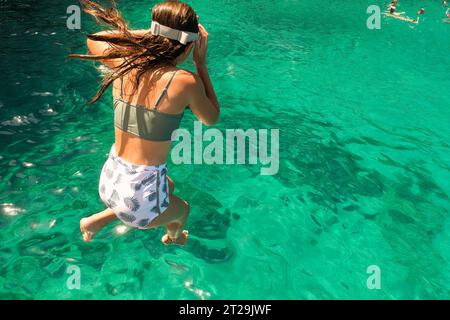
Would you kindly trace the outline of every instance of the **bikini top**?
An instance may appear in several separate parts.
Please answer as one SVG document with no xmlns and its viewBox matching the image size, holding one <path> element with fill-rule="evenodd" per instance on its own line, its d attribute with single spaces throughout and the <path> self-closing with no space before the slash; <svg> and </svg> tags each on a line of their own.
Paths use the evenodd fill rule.
<svg viewBox="0 0 450 320">
<path fill-rule="evenodd" d="M 116 98 L 114 100 L 114 123 L 115 127 L 146 140 L 153 141 L 170 141 L 173 131 L 179 128 L 184 113 L 178 114 L 171 114 L 159 112 L 157 108 L 159 104 L 171 83 L 177 71 L 175 71 L 159 96 L 155 104 L 152 108 L 132 104 L 123 100 L 122 91 L 122 79 L 120 79 L 120 99 Z"/>
</svg>

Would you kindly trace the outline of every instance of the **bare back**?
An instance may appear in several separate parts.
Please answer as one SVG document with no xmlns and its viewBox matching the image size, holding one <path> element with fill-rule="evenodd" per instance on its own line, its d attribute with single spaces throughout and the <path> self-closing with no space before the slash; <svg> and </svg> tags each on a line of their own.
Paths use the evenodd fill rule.
<svg viewBox="0 0 450 320">
<path fill-rule="evenodd" d="M 156 71 L 149 72 L 143 75 L 138 88 L 134 92 L 132 80 L 133 72 L 124 77 L 121 88 L 120 80 L 116 80 L 114 84 L 113 94 L 114 98 L 120 98 L 130 103 L 148 108 L 154 106 L 165 86 L 169 80 L 173 72 L 177 71 L 176 75 L 158 105 L 158 111 L 164 113 L 177 115 L 182 113 L 188 104 L 188 93 L 185 89 L 184 78 L 190 76 L 189 72 L 179 69 L 166 67 Z M 171 141 L 152 141 L 146 140 L 115 127 L 115 145 L 118 156 L 131 163 L 142 165 L 159 165 L 167 162 L 167 158 L 171 147 Z M 122 96 L 119 94 L 122 89 Z"/>
</svg>

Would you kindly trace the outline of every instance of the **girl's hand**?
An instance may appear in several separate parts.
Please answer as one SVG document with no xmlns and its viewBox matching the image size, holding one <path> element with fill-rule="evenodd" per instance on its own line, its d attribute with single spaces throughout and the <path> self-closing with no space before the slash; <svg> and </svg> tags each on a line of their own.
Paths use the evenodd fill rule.
<svg viewBox="0 0 450 320">
<path fill-rule="evenodd" d="M 199 23 L 199 27 L 200 39 L 196 41 L 193 58 L 194 58 L 194 61 L 197 66 L 202 66 L 206 65 L 206 59 L 208 43 L 208 33 L 204 27 L 200 24 Z"/>
</svg>

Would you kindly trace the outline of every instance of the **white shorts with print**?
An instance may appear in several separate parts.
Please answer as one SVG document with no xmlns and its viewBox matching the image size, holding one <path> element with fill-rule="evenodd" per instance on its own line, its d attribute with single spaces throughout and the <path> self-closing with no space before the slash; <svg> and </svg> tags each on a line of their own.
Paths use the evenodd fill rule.
<svg viewBox="0 0 450 320">
<path fill-rule="evenodd" d="M 109 156 L 102 170 L 99 185 L 99 193 L 102 200 L 107 207 L 111 208 L 120 220 L 127 225 L 135 228 L 144 229 L 157 217 L 167 209 L 169 205 L 169 192 L 167 174 L 167 169 L 165 164 L 157 166 L 134 165 L 120 158 L 117 154 L 113 144 Z"/>
</svg>

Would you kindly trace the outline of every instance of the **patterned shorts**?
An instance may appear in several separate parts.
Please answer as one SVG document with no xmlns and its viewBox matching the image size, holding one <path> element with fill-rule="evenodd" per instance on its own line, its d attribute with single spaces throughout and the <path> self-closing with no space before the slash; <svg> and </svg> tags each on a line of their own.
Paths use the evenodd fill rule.
<svg viewBox="0 0 450 320">
<path fill-rule="evenodd" d="M 168 208 L 169 204 L 169 192 L 166 165 L 153 166 L 135 165 L 125 161 L 118 156 L 114 144 L 110 152 L 109 157 L 102 169 L 99 186 L 99 193 L 102 200 L 108 208 L 111 208 L 120 220 L 127 225 L 139 229 L 143 229 Z"/>
</svg>

